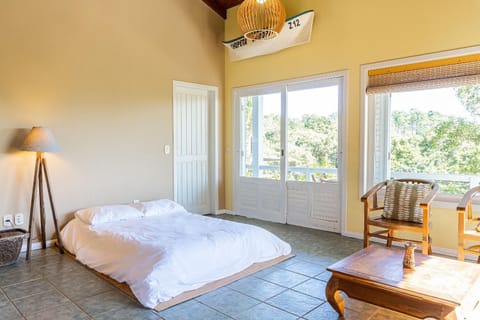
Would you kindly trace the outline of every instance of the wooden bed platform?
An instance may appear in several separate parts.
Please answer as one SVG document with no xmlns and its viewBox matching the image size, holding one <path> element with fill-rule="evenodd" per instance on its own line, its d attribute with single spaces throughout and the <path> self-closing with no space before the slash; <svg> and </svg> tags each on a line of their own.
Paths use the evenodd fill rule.
<svg viewBox="0 0 480 320">
<path fill-rule="evenodd" d="M 242 271 L 232 275 L 209 283 L 197 289 L 184 292 L 183 293 L 157 305 L 153 310 L 161 311 L 178 304 L 227 285 L 242 278 L 267 268 L 273 266 L 296 255 L 293 254 L 288 254 L 290 255 L 281 256 L 277 258 L 263 262 L 254 264 Z M 97 275 L 110 283 L 129 296 L 138 301 L 128 285 L 125 283 L 121 283 L 104 274 L 101 273 L 83 264 L 82 264 Z M 66 254 L 80 263 L 72 253 L 66 251 Z"/>
</svg>

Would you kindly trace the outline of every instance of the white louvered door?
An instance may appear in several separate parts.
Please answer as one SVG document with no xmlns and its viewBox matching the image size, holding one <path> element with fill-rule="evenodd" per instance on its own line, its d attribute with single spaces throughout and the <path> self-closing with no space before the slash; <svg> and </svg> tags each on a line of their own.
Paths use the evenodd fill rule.
<svg viewBox="0 0 480 320">
<path fill-rule="evenodd" d="M 327 183 L 309 183 L 293 181 L 287 181 L 287 220 L 288 224 L 296 225 L 334 232 L 340 232 L 340 186 L 337 182 Z"/>
<path fill-rule="evenodd" d="M 176 85 L 174 91 L 174 195 L 175 201 L 181 204 L 189 211 L 204 214 L 211 212 L 209 156 L 209 91 L 207 90 L 188 87 L 183 87 Z"/>
</svg>

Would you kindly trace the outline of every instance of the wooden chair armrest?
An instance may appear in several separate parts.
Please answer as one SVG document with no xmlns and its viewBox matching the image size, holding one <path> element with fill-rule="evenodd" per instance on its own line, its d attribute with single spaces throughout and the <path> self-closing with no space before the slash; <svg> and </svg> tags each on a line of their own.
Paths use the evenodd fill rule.
<svg viewBox="0 0 480 320">
<path fill-rule="evenodd" d="M 477 186 L 472 188 L 466 193 L 465 193 L 463 197 L 459 203 L 457 207 L 457 211 L 465 211 L 468 206 L 468 205 L 472 200 L 475 195 L 479 192 L 480 192 L 480 186 Z"/>
<path fill-rule="evenodd" d="M 367 212 L 365 212 L 365 216 L 369 218 L 370 219 L 381 216 L 383 213 L 383 207 L 378 207 L 374 208 L 369 208 Z M 382 213 L 378 213 L 379 212 L 377 211 L 382 211 Z M 376 212 L 378 212 L 377 213 L 373 213 Z"/>
<path fill-rule="evenodd" d="M 437 183 L 433 183 L 433 185 L 432 189 L 421 202 L 420 205 L 421 208 L 427 208 L 431 203 L 439 190 L 439 186 Z"/>
<path fill-rule="evenodd" d="M 371 196 L 376 193 L 387 184 L 387 181 L 382 181 L 384 182 L 381 182 L 376 185 L 369 190 L 361 197 L 361 201 L 364 202 Z"/>
<path fill-rule="evenodd" d="M 383 212 L 384 207 L 383 206 L 381 207 L 368 208 L 364 213 L 364 218 L 367 219 L 371 219 L 383 215 L 378 213 L 376 215 L 372 215 L 373 212 L 382 210 Z"/>
</svg>

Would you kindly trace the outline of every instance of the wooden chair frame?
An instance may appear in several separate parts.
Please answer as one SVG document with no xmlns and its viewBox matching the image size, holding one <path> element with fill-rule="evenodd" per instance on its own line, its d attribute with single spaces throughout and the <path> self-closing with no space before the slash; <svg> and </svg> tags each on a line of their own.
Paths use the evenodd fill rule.
<svg viewBox="0 0 480 320">
<path fill-rule="evenodd" d="M 387 241 L 387 247 L 391 247 L 393 241 L 406 242 L 413 242 L 421 245 L 423 254 L 431 254 L 430 217 L 431 204 L 439 188 L 438 184 L 431 181 L 420 179 L 397 179 L 394 181 L 423 184 L 428 184 L 432 185 L 432 189 L 422 201 L 419 205 L 423 213 L 423 224 L 418 223 L 384 218 L 382 215 L 372 215 L 373 212 L 383 212 L 384 207 L 378 205 L 378 192 L 387 186 L 388 180 L 379 183 L 373 187 L 365 194 L 360 198 L 364 205 L 364 247 L 368 247 L 370 243 L 370 238 L 373 237 L 384 239 Z M 403 230 L 422 234 L 422 240 L 408 239 L 397 237 L 397 230 Z M 371 231 L 370 226 L 381 228 L 377 231 Z"/>
<path fill-rule="evenodd" d="M 480 236 L 480 232 L 473 230 L 466 230 L 466 222 L 480 222 L 480 217 L 473 217 L 472 203 L 473 199 L 480 191 L 480 186 L 476 187 L 472 188 L 466 193 L 464 195 L 462 199 L 459 203 L 457 207 L 458 219 L 458 249 L 457 256 L 458 260 L 464 261 L 465 253 L 477 255 L 478 256 L 477 263 L 480 263 Z M 466 247 L 465 240 L 470 240 L 477 241 L 479 244 Z"/>
</svg>

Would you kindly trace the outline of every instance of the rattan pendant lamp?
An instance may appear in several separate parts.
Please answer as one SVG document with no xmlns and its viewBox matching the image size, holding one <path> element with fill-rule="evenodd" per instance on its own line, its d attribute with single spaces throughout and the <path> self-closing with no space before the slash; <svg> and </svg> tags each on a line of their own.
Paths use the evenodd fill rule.
<svg viewBox="0 0 480 320">
<path fill-rule="evenodd" d="M 237 11 L 237 18 L 239 26 L 245 37 L 252 40 L 268 40 L 276 37 L 281 30 L 285 22 L 286 14 L 285 9 L 280 0 L 244 0 Z"/>
</svg>

